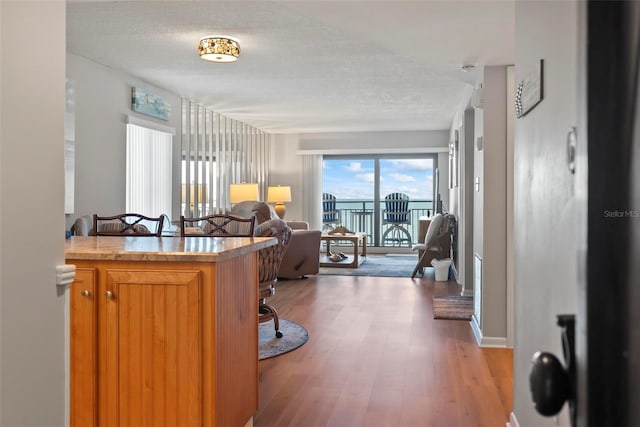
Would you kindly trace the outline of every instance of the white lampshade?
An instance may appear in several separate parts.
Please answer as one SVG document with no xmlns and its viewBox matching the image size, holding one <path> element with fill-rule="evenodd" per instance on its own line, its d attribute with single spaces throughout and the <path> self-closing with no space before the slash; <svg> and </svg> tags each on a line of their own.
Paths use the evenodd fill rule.
<svg viewBox="0 0 640 427">
<path fill-rule="evenodd" d="M 290 186 L 277 186 L 273 187 L 268 187 L 267 201 L 270 203 L 276 203 L 291 202 L 291 190 Z"/>
<path fill-rule="evenodd" d="M 255 201 L 259 200 L 259 191 L 257 183 L 242 183 L 240 184 L 230 184 L 230 188 L 229 193 L 230 203 L 239 203 L 243 201 Z"/>
</svg>

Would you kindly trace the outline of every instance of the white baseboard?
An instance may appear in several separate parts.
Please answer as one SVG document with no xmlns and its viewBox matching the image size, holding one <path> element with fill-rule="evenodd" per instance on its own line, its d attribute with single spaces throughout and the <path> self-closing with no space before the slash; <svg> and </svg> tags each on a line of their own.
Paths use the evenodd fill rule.
<svg viewBox="0 0 640 427">
<path fill-rule="evenodd" d="M 480 347 L 497 348 L 507 348 L 507 341 L 506 337 L 489 337 L 483 336 L 482 332 L 474 314 L 471 320 L 471 328 L 477 343 Z"/>
<path fill-rule="evenodd" d="M 482 340 L 482 333 L 478 323 L 478 321 L 475 315 L 473 315 L 471 319 L 471 327 L 477 344 L 480 345 Z"/>
<path fill-rule="evenodd" d="M 469 289 L 465 288 L 464 290 L 463 288 L 462 296 L 471 297 L 475 296 L 474 295 L 474 293 L 472 289 Z"/>
<path fill-rule="evenodd" d="M 479 347 L 496 348 L 508 348 L 507 344 L 507 340 L 506 337 L 483 337 Z"/>
</svg>

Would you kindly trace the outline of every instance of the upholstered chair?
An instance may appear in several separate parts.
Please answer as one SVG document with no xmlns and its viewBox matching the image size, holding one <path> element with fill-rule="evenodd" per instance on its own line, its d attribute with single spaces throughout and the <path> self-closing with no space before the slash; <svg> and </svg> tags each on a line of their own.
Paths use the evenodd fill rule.
<svg viewBox="0 0 640 427">
<path fill-rule="evenodd" d="M 91 234 L 92 224 L 93 219 L 91 215 L 84 215 L 77 218 L 74 222 L 70 228 L 70 231 L 73 236 L 88 236 Z"/>
<path fill-rule="evenodd" d="M 290 244 L 281 263 L 278 273 L 278 277 L 283 278 L 303 278 L 307 275 L 318 274 L 319 268 L 321 230 L 310 230 L 307 222 L 299 221 L 287 221 L 286 223 L 293 231 Z M 279 219 L 272 207 L 266 203 L 257 201 L 243 201 L 233 206 L 230 211 L 231 214 L 239 216 L 248 217 L 255 216 L 257 225 L 259 225 L 271 219 Z"/>
<path fill-rule="evenodd" d="M 436 214 L 431 220 L 425 236 L 424 243 L 413 245 L 412 251 L 423 251 L 412 273 L 412 279 L 416 276 L 419 270 L 422 274 L 424 267 L 431 267 L 431 261 L 440 259 L 451 258 L 452 244 L 453 237 L 456 229 L 456 220 L 454 215 L 450 214 Z"/>
</svg>

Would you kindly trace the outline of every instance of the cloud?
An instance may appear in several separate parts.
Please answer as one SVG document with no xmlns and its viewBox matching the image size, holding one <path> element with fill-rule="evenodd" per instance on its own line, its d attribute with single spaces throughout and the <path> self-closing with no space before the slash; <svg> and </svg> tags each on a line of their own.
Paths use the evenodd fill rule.
<svg viewBox="0 0 640 427">
<path fill-rule="evenodd" d="M 433 168 L 433 163 L 432 159 L 397 159 L 389 161 L 396 167 L 402 169 L 410 170 L 425 171 L 429 170 Z"/>
<path fill-rule="evenodd" d="M 365 169 L 363 169 L 361 163 L 359 162 L 351 162 L 348 166 L 344 166 L 347 171 L 354 172 L 365 172 Z"/>
<path fill-rule="evenodd" d="M 373 173 L 365 173 L 361 174 L 356 174 L 356 178 L 361 181 L 363 181 L 367 183 L 374 183 L 375 179 L 375 174 Z"/>
<path fill-rule="evenodd" d="M 397 173 L 393 173 L 389 175 L 392 176 L 390 177 L 399 182 L 414 182 L 416 181 L 415 177 L 410 175 Z"/>
</svg>

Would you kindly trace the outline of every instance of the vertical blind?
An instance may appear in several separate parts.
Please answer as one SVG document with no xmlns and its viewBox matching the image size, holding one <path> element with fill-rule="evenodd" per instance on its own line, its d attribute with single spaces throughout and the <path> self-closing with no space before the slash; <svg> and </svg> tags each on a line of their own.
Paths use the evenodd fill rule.
<svg viewBox="0 0 640 427">
<path fill-rule="evenodd" d="M 172 134 L 128 123 L 127 127 L 126 146 L 126 211 L 153 217 L 171 213 L 172 201 Z"/>
<path fill-rule="evenodd" d="M 229 185 L 233 183 L 258 183 L 261 201 L 265 199 L 268 182 L 272 136 L 256 128 L 241 122 L 224 116 L 193 101 L 182 99 L 182 135 L 181 142 L 182 164 L 182 214 L 188 217 L 195 217 L 226 212 L 229 202 Z"/>
</svg>

